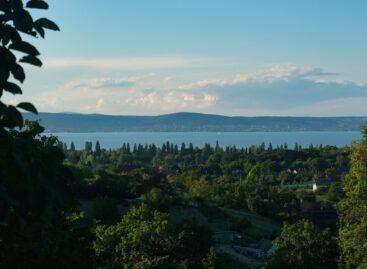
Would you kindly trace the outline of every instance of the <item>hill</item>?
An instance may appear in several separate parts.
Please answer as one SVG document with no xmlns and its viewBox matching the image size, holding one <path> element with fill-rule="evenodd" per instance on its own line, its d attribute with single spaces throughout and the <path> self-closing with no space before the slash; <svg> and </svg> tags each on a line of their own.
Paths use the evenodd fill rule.
<svg viewBox="0 0 367 269">
<path fill-rule="evenodd" d="M 24 113 L 24 118 L 33 120 L 39 119 L 48 132 L 111 132 L 134 131 L 179 131 L 186 132 L 190 131 L 237 132 L 260 131 L 360 131 L 362 126 L 367 119 L 367 117 L 280 117 L 276 116 L 256 117 L 228 116 L 184 112 L 171 114 L 155 116 L 119 116 L 94 114 L 54 113 L 42 113 L 35 115 Z"/>
</svg>

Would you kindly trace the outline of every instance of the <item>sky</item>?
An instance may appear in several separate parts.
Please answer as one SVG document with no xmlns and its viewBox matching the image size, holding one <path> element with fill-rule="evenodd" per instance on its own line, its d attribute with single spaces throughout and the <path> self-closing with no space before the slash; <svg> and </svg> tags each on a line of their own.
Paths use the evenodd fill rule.
<svg viewBox="0 0 367 269">
<path fill-rule="evenodd" d="M 47 17 L 55 21 L 61 28 L 61 32 L 48 32 L 45 40 L 32 41 L 39 48 L 44 65 L 41 69 L 27 67 L 27 78 L 24 84 L 24 96 L 5 96 L 11 102 L 32 101 L 41 112 L 68 112 L 131 115 L 154 115 L 185 111 L 229 115 L 256 116 L 262 115 L 301 116 L 367 116 L 367 34 L 367 0 L 153 0 L 49 0 L 50 10 L 34 13 L 36 17 Z"/>
</svg>

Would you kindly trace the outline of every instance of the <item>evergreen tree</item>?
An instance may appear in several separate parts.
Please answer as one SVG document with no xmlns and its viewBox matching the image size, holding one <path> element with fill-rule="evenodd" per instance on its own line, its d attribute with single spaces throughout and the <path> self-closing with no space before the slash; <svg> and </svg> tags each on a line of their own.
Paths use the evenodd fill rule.
<svg viewBox="0 0 367 269">
<path fill-rule="evenodd" d="M 192 143 L 189 143 L 189 153 L 193 153 L 194 152 L 194 148 Z"/>
<path fill-rule="evenodd" d="M 97 139 L 95 146 L 95 153 L 98 157 L 101 153 L 101 150 L 100 143 Z"/>
<path fill-rule="evenodd" d="M 130 145 L 128 142 L 126 148 L 126 153 L 129 154 L 131 154 L 131 150 Z"/>
<path fill-rule="evenodd" d="M 268 147 L 268 151 L 270 152 L 273 151 L 273 147 L 271 142 Z"/>
<path fill-rule="evenodd" d="M 186 150 L 186 146 L 185 143 L 182 143 L 181 146 L 181 150 L 180 148 L 181 154 L 184 154 Z"/>
<path fill-rule="evenodd" d="M 216 153 L 220 153 L 221 152 L 221 148 L 218 141 L 216 141 L 215 151 Z"/>
<path fill-rule="evenodd" d="M 66 153 L 67 151 L 67 144 L 65 143 L 63 143 L 63 152 Z"/>
<path fill-rule="evenodd" d="M 74 142 L 71 142 L 70 149 L 71 152 L 74 152 L 76 150 L 75 147 L 75 146 Z"/>
<path fill-rule="evenodd" d="M 92 142 L 86 141 L 85 144 L 85 151 L 88 153 L 92 152 Z"/>
<path fill-rule="evenodd" d="M 298 143 L 295 143 L 294 149 L 295 151 L 299 151 L 299 147 Z"/>
<path fill-rule="evenodd" d="M 262 142 L 259 149 L 260 152 L 265 152 L 265 147 L 266 147 L 264 142 Z"/>
<path fill-rule="evenodd" d="M 166 144 L 163 144 L 162 147 L 161 151 L 162 149 L 162 153 L 166 153 L 167 151 L 167 149 Z"/>
</svg>

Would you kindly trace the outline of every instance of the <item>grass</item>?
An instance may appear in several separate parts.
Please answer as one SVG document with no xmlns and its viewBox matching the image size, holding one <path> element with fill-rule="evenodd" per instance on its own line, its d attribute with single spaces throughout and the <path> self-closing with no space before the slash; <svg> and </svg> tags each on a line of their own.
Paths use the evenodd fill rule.
<svg viewBox="0 0 367 269">
<path fill-rule="evenodd" d="M 274 231 L 279 231 L 281 227 L 279 224 L 265 217 L 243 210 L 238 210 L 220 207 L 219 210 L 223 213 L 214 218 L 210 218 L 204 215 L 197 207 L 175 206 L 170 209 L 170 219 L 173 223 L 177 223 L 186 218 L 193 218 L 201 224 L 209 227 L 213 232 L 215 241 L 219 243 L 226 244 L 232 242 L 240 234 L 242 238 L 241 241 L 245 243 L 253 243 L 263 238 L 269 238 L 273 235 Z M 244 233 L 240 233 L 235 230 L 236 223 L 243 218 L 245 218 L 251 222 L 251 227 Z"/>
<path fill-rule="evenodd" d="M 234 260 L 233 259 L 232 257 L 226 254 L 219 254 L 218 257 L 220 261 L 220 264 L 224 267 L 222 268 L 229 269 L 249 269 L 252 267 L 248 266 L 247 266 Z"/>
<path fill-rule="evenodd" d="M 186 219 L 192 219 L 196 220 L 199 224 L 207 226 L 208 224 L 209 226 L 208 221 L 206 217 L 196 208 L 192 207 L 176 206 L 170 208 L 170 220 L 174 223 L 178 223 L 183 220 Z"/>
<path fill-rule="evenodd" d="M 280 224 L 277 223 L 272 220 L 267 218 L 247 211 L 241 210 L 237 210 L 225 208 L 221 208 L 223 211 L 236 220 L 238 220 L 244 217 L 248 219 L 251 223 L 252 225 L 248 230 L 248 234 L 252 237 L 261 237 L 270 238 L 272 235 L 274 231 L 279 231 L 281 227 Z"/>
</svg>

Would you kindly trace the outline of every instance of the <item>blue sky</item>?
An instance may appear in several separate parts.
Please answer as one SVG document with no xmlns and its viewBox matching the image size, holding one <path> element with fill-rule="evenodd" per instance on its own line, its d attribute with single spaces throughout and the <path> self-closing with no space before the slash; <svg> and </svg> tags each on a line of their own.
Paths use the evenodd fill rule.
<svg viewBox="0 0 367 269">
<path fill-rule="evenodd" d="M 34 102 L 41 111 L 119 114 L 161 114 L 179 111 L 190 111 L 231 115 L 302 115 L 323 116 L 346 115 L 367 115 L 367 90 L 365 73 L 367 69 L 367 36 L 365 32 L 367 25 L 367 1 L 361 0 L 200 0 L 107 0 L 103 1 L 87 0 L 50 0 L 50 9 L 46 14 L 36 13 L 51 18 L 59 24 L 61 32 L 48 34 L 45 40 L 37 41 L 45 64 L 41 70 L 30 68 L 23 98 Z"/>
</svg>

